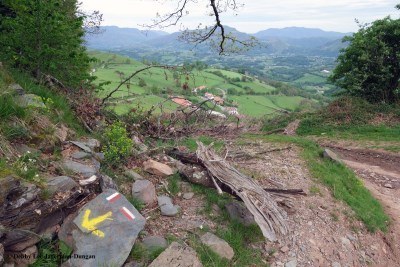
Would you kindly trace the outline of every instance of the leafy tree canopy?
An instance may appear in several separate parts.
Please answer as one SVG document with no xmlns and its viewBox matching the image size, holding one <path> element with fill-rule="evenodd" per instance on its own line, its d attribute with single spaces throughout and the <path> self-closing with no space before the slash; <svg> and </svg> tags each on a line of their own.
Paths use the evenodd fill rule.
<svg viewBox="0 0 400 267">
<path fill-rule="evenodd" d="M 83 45 L 83 40 L 84 32 L 83 25 L 85 17 L 78 11 L 78 4 L 76 0 L 2 0 L 2 11 L 0 14 L 0 59 L 5 61 L 16 67 L 24 69 L 32 73 L 37 79 L 41 79 L 43 74 L 48 74 L 54 76 L 65 84 L 71 86 L 77 86 L 88 79 L 88 71 L 90 59 Z"/>
<path fill-rule="evenodd" d="M 338 64 L 330 78 L 333 83 L 345 90 L 347 94 L 361 97 L 371 102 L 378 102 L 393 103 L 399 101 L 400 97 L 400 90 L 399 86 L 400 76 L 400 19 L 393 19 L 388 16 L 383 19 L 377 20 L 371 24 L 361 25 L 359 31 L 351 36 L 344 37 L 344 41 L 349 41 L 349 46 L 342 50 L 337 60 Z M 400 9 L 400 4 L 395 7 Z"/>
</svg>

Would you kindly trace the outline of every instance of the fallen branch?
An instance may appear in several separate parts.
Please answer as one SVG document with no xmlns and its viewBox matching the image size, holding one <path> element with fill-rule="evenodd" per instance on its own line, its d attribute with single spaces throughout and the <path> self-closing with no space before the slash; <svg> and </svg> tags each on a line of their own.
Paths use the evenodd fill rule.
<svg viewBox="0 0 400 267">
<path fill-rule="evenodd" d="M 303 189 L 279 189 L 269 188 L 265 188 L 263 189 L 267 192 L 274 193 L 284 194 L 295 195 L 301 195 L 305 196 L 308 194 L 304 192 Z"/>
<path fill-rule="evenodd" d="M 252 179 L 244 175 L 228 164 L 224 159 L 220 157 L 214 152 L 200 142 L 197 142 L 198 146 L 196 153 L 198 159 L 211 176 L 234 192 L 244 203 L 248 209 L 253 215 L 256 221 L 263 233 L 264 237 L 271 241 L 276 241 L 278 235 L 284 235 L 288 233 L 288 228 L 286 220 L 287 215 L 285 211 L 281 209 L 271 195 L 262 188 Z"/>
<path fill-rule="evenodd" d="M 275 129 L 267 132 L 264 134 L 268 135 L 280 132 L 284 132 L 285 130 L 285 128 L 277 128 L 279 129 Z"/>
</svg>

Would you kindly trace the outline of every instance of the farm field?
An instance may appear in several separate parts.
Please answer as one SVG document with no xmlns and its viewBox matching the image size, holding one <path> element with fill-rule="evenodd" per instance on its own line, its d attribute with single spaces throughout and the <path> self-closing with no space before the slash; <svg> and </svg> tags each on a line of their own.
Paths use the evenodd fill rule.
<svg viewBox="0 0 400 267">
<path fill-rule="evenodd" d="M 120 90 L 113 94 L 111 101 L 112 103 L 111 108 L 119 114 L 125 113 L 139 105 L 145 110 L 147 110 L 165 100 L 168 95 L 185 95 L 195 102 L 202 101 L 202 97 L 205 92 L 210 92 L 215 95 L 226 96 L 228 103 L 233 104 L 238 106 L 239 113 L 256 117 L 260 117 L 264 115 L 273 114 L 282 109 L 289 110 L 294 110 L 298 108 L 303 98 L 298 96 L 270 95 L 250 95 L 245 93 L 250 90 L 256 94 L 269 93 L 277 89 L 269 85 L 265 84 L 254 78 L 246 76 L 246 81 L 232 82 L 231 79 L 241 79 L 243 75 L 237 72 L 218 69 L 193 70 L 190 74 L 181 73 L 173 70 L 157 68 L 153 68 L 142 72 L 134 77 L 129 85 L 123 85 Z M 146 66 L 145 64 L 127 57 L 102 52 L 92 51 L 91 55 L 99 60 L 93 65 L 94 72 L 93 75 L 97 77 L 97 83 L 101 83 L 110 82 L 104 86 L 102 91 L 98 92 L 98 97 L 105 97 L 109 92 L 117 87 L 121 81 L 136 71 Z M 172 111 L 176 109 L 178 105 L 169 101 L 163 105 L 163 111 Z M 204 85 L 206 88 L 197 94 L 190 92 L 193 89 Z M 227 95 L 228 89 L 235 89 L 240 95 Z M 183 83 L 187 83 L 189 87 L 186 91 L 181 88 Z M 215 71 L 222 73 L 223 77 L 214 74 Z M 159 108 L 156 112 L 160 112 Z"/>
</svg>

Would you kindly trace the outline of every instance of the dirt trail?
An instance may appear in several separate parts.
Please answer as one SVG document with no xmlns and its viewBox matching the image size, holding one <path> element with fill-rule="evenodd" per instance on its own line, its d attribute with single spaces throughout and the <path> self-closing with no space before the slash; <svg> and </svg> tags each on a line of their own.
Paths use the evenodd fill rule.
<svg viewBox="0 0 400 267">
<path fill-rule="evenodd" d="M 330 146 L 330 148 L 338 154 L 342 158 L 344 163 L 355 171 L 357 175 L 363 179 L 365 185 L 371 192 L 382 204 L 386 212 L 392 219 L 391 225 L 387 237 L 387 242 L 393 252 L 398 259 L 400 256 L 400 154 L 355 148 L 335 146 Z"/>
<path fill-rule="evenodd" d="M 391 234 L 373 233 L 368 232 L 361 222 L 355 219 L 354 212 L 345 204 L 333 198 L 330 191 L 314 179 L 308 171 L 305 162 L 299 157 L 299 149 L 293 148 L 264 154 L 250 159 L 235 161 L 235 165 L 243 172 L 258 179 L 260 183 L 266 187 L 273 185 L 284 188 L 300 188 L 307 192 L 307 196 L 298 197 L 293 201 L 294 207 L 288 211 L 288 217 L 291 233 L 280 240 L 278 244 L 272 245 L 276 252 L 271 261 L 271 266 L 282 266 L 286 263 L 295 259 L 298 266 L 400 266 L 400 258 L 395 251 L 399 248 L 394 246 L 395 237 Z M 249 150 L 250 154 L 257 152 L 268 151 L 277 145 L 264 142 L 255 142 L 244 146 L 230 148 L 233 152 L 236 148 L 242 151 Z M 388 206 L 394 203 L 388 202 Z M 391 231 L 397 231 L 393 227 Z"/>
</svg>

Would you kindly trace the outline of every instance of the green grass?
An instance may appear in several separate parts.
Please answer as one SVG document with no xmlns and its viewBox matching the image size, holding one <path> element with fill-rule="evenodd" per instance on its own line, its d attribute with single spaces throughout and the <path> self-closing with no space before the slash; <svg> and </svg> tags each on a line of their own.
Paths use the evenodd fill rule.
<svg viewBox="0 0 400 267">
<path fill-rule="evenodd" d="M 314 142 L 305 138 L 299 137 L 292 137 L 277 135 L 271 135 L 269 136 L 247 136 L 247 138 L 260 138 L 272 142 L 278 142 L 293 143 L 303 148 L 301 155 L 306 161 L 311 174 L 318 180 L 330 188 L 334 197 L 347 203 L 355 213 L 357 218 L 363 222 L 369 231 L 373 232 L 377 230 L 386 231 L 389 223 L 389 218 L 385 213 L 382 206 L 371 194 L 353 172 L 343 165 L 321 158 L 322 149 Z"/>
<path fill-rule="evenodd" d="M 133 99 L 129 101 L 131 103 L 125 103 L 127 102 L 120 103 L 114 107 L 113 106 L 114 111 L 118 114 L 124 114 L 128 112 L 133 108 L 137 108 L 139 104 L 144 111 L 146 111 L 150 110 L 153 106 L 157 106 L 161 102 L 165 101 L 165 99 L 161 97 L 154 95 L 144 95 L 142 96 L 138 96 Z M 163 111 L 175 111 L 178 106 L 178 105 L 170 101 L 163 103 Z M 160 114 L 161 110 L 159 106 L 154 111 L 155 114 Z"/>
<path fill-rule="evenodd" d="M 50 112 L 49 118 L 55 123 L 65 123 L 68 127 L 73 129 L 78 135 L 82 135 L 86 133 L 82 126 L 77 119 L 71 108 L 69 103 L 64 96 L 47 88 L 47 87 L 39 85 L 27 74 L 15 70 L 11 70 L 11 74 L 15 81 L 17 83 L 21 85 L 27 93 L 35 94 L 41 97 L 45 100 L 51 99 L 51 106 L 48 111 Z"/>
<path fill-rule="evenodd" d="M 140 211 L 145 208 L 146 204 L 141 201 L 141 200 L 131 196 L 127 196 L 127 200 L 139 211 Z"/>
<path fill-rule="evenodd" d="M 383 141 L 400 141 L 400 125 L 395 126 L 391 127 L 384 125 L 354 125 L 348 124 L 340 125 L 324 124 L 323 122 L 319 122 L 318 120 L 307 119 L 302 121 L 297 131 L 298 134 L 303 136 L 312 135 L 321 136 L 325 136 L 337 139 L 360 140 Z"/>
<path fill-rule="evenodd" d="M 168 177 L 168 188 L 169 192 L 174 196 L 177 195 L 180 191 L 179 181 L 181 181 L 181 177 L 180 177 L 179 173 L 175 173 L 175 174 Z"/>
<path fill-rule="evenodd" d="M 292 111 L 299 107 L 302 100 L 304 100 L 304 98 L 299 96 L 269 96 L 269 97 L 275 105 L 283 109 Z"/>
<path fill-rule="evenodd" d="M 271 114 L 275 112 L 276 112 L 277 109 L 281 108 L 277 106 L 266 96 L 244 95 L 240 96 L 231 96 L 228 98 L 239 104 L 239 113 L 240 113 L 256 117 L 260 117 L 267 114 Z"/>
<path fill-rule="evenodd" d="M 54 242 L 56 241 L 41 241 L 38 245 L 38 251 L 37 260 L 32 264 L 28 266 L 33 267 L 56 267 L 61 265 L 65 261 L 66 261 L 71 254 L 73 250 L 69 247 L 62 241 Z"/>
<path fill-rule="evenodd" d="M 148 109 L 164 100 L 162 94 L 160 93 L 195 96 L 189 92 L 183 92 L 181 86 L 177 84 L 173 77 L 173 71 L 157 68 L 153 68 L 149 70 L 142 72 L 133 78 L 129 89 L 123 85 L 121 89 L 112 96 L 116 98 L 123 97 L 127 97 L 128 93 L 133 96 L 132 103 L 120 103 L 116 106 L 111 107 L 119 114 L 124 114 L 130 109 L 138 103 Z M 217 69 L 208 69 L 203 71 L 195 70 L 188 75 L 180 75 L 180 83 L 188 82 L 190 89 L 204 85 L 208 88 L 200 93 L 202 96 L 206 91 L 210 91 L 216 94 L 222 94 L 221 90 L 226 91 L 230 88 L 235 89 L 239 92 L 245 93 L 246 86 L 259 93 L 267 93 L 276 89 L 272 86 L 264 84 L 255 79 L 252 81 L 232 83 L 228 80 L 212 73 L 209 71 L 220 71 L 229 78 L 240 78 L 244 75 L 235 72 Z M 124 77 L 145 66 L 143 63 L 130 59 L 128 65 L 126 62 L 128 58 L 100 52 L 91 52 L 91 55 L 103 61 L 108 62 L 106 67 L 100 65 L 96 63 L 96 72 L 93 74 L 98 77 L 97 83 L 108 81 L 112 83 L 103 86 L 104 90 L 98 93 L 100 97 L 104 97 L 108 92 L 117 87 L 121 79 L 119 75 L 116 71 L 123 72 Z M 238 96 L 240 97 L 233 97 L 239 105 L 243 113 L 252 116 L 259 116 L 272 112 L 267 106 L 274 106 L 271 100 L 261 97 L 249 96 L 250 100 L 246 97 Z M 165 111 L 169 112 L 175 110 L 178 106 L 173 103 L 169 102 L 165 104 Z M 147 85 L 143 87 L 138 86 L 139 79 L 143 79 Z M 151 89 L 155 87 L 159 93 L 154 93 Z M 290 106 L 290 103 L 282 106 Z M 292 107 L 294 109 L 299 105 L 296 105 Z M 257 104 L 253 103 L 256 99 Z"/>
<path fill-rule="evenodd" d="M 312 113 L 298 113 L 286 114 L 272 118 L 266 118 L 263 128 L 264 132 L 285 127 L 296 118 L 302 120 L 296 133 L 302 136 L 324 136 L 337 139 L 359 140 L 380 141 L 389 141 L 400 142 L 400 124 L 395 122 L 400 120 L 400 107 L 393 105 L 374 105 L 360 99 L 347 97 L 343 97 L 333 101 L 330 105 Z M 376 118 L 385 118 L 381 124 L 371 123 Z M 397 148 L 395 143 L 393 149 Z M 277 96 L 270 96 L 274 98 Z M 274 102 L 278 105 L 280 103 Z"/>
<path fill-rule="evenodd" d="M 235 266 L 268 266 L 262 261 L 261 252 L 260 250 L 251 248 L 250 244 L 257 242 L 263 242 L 264 238 L 261 231 L 257 225 L 245 226 L 236 221 L 230 221 L 229 217 L 224 206 L 232 200 L 231 195 L 225 193 L 221 195 L 218 194 L 216 190 L 199 185 L 193 185 L 192 188 L 195 193 L 204 195 L 206 202 L 204 208 L 204 212 L 212 217 L 219 225 L 215 234 L 226 241 L 233 249 L 235 253 L 234 258 L 230 261 L 221 258 L 207 247 L 208 246 L 203 245 L 197 236 L 192 235 L 190 239 L 190 244 L 196 251 L 203 265 L 212 267 Z M 213 205 L 217 205 L 221 210 L 221 214 L 216 216 L 212 213 Z"/>
<path fill-rule="evenodd" d="M 198 136 L 200 137 L 188 138 L 187 138 L 180 142 L 180 144 L 186 146 L 189 150 L 193 152 L 197 150 L 197 145 L 196 141 L 199 141 L 208 146 L 209 145 L 212 143 L 213 143 L 213 149 L 215 149 L 217 151 L 221 150 L 224 146 L 224 142 L 220 140 L 218 140 L 212 137 L 206 136 Z"/>
<path fill-rule="evenodd" d="M 131 251 L 130 254 L 129 258 L 140 262 L 146 266 L 159 256 L 165 249 L 161 247 L 152 249 L 153 250 L 147 250 L 142 243 L 138 242 L 136 242 Z"/>
<path fill-rule="evenodd" d="M 304 76 L 294 81 L 293 82 L 293 83 L 297 83 L 302 84 L 300 83 L 322 84 L 326 83 L 326 78 L 322 77 L 313 74 L 305 73 Z"/>
</svg>

